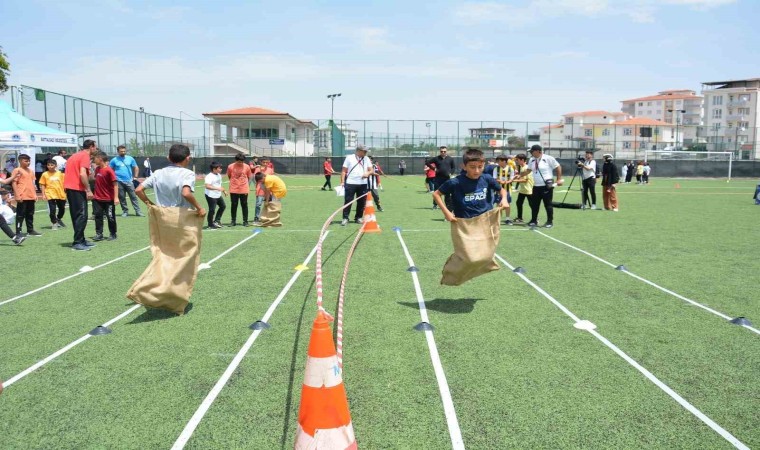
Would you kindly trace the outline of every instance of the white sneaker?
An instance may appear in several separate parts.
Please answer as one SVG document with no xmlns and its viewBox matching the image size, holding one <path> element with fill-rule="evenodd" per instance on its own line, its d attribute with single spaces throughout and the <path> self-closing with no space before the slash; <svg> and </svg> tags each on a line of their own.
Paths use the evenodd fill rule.
<svg viewBox="0 0 760 450">
<path fill-rule="evenodd" d="M 596 210 L 597 209 L 596 205 L 592 205 L 591 208 L 592 210 Z"/>
<path fill-rule="evenodd" d="M 57 230 L 61 227 L 56 223 L 54 225 L 53 223 L 51 229 L 53 230 Z"/>
<path fill-rule="evenodd" d="M 618 212 L 618 208 L 613 208 L 612 211 L 614 212 Z"/>
<path fill-rule="evenodd" d="M 342 226 L 346 226 L 348 222 L 348 219 L 343 219 L 340 224 Z"/>
</svg>

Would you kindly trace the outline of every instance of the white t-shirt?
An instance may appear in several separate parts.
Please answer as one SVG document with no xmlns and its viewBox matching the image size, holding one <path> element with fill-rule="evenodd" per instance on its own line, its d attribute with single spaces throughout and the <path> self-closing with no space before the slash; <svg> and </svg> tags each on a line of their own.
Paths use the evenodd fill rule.
<svg viewBox="0 0 760 450">
<path fill-rule="evenodd" d="M 583 173 L 582 175 L 583 179 L 594 178 L 596 175 L 596 170 L 597 166 L 595 160 L 591 160 L 591 161 L 584 160 L 584 164 Z M 591 169 L 586 169 L 585 166 L 591 167 Z"/>
<path fill-rule="evenodd" d="M 194 193 L 195 173 L 187 169 L 177 166 L 171 165 L 156 171 L 141 184 L 146 188 L 152 188 L 156 195 L 155 204 L 162 207 L 180 207 L 191 208 L 192 206 L 182 195 L 183 186 L 188 186 Z"/>
<path fill-rule="evenodd" d="M 559 165 L 555 158 L 549 155 L 542 155 L 540 160 L 537 160 L 532 156 L 528 162 L 528 166 L 534 175 L 534 186 L 545 186 L 545 180 L 553 180 L 554 176 L 553 172 Z"/>
<path fill-rule="evenodd" d="M 651 169 L 650 166 L 646 165 L 644 167 L 644 174 L 648 175 L 647 176 L 651 173 Z"/>
<path fill-rule="evenodd" d="M 217 188 L 221 188 L 222 184 L 222 178 L 221 174 L 211 172 L 205 176 L 205 185 L 210 185 Z M 210 190 L 206 188 L 204 191 L 205 195 L 211 198 L 219 198 L 222 196 L 222 192 L 219 190 Z"/>
<path fill-rule="evenodd" d="M 7 223 L 12 225 L 15 221 L 16 214 L 15 213 L 10 207 L 3 203 L 1 204 L 0 205 L 0 215 L 2 215 Z"/>
<path fill-rule="evenodd" d="M 345 184 L 361 185 L 366 184 L 367 180 L 363 177 L 367 171 L 372 167 L 372 163 L 366 155 L 360 160 L 356 155 L 350 155 L 345 158 L 342 168 L 343 166 L 348 172 L 345 179 Z"/>
<path fill-rule="evenodd" d="M 65 168 L 66 163 L 66 159 L 62 156 L 61 155 L 57 155 L 52 158 L 56 163 L 58 172 L 59 171 L 63 171 Z"/>
</svg>

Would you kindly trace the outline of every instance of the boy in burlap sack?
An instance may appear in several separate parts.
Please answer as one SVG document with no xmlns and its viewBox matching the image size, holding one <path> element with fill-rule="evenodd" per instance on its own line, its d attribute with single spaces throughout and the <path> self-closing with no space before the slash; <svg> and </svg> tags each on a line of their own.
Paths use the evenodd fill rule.
<svg viewBox="0 0 760 450">
<path fill-rule="evenodd" d="M 169 155 L 170 166 L 153 172 L 134 192 L 147 205 L 148 210 L 151 244 L 152 261 L 143 273 L 134 283 L 127 293 L 128 298 L 147 307 L 164 309 L 182 315 L 187 305 L 195 283 L 200 256 L 202 221 L 206 213 L 194 197 L 195 174 L 186 168 L 190 160 L 190 150 L 186 145 L 176 144 L 170 148 Z M 155 203 L 149 200 L 145 192 L 146 188 L 153 188 L 156 196 Z"/>
<path fill-rule="evenodd" d="M 468 149 L 463 156 L 463 173 L 447 181 L 433 193 L 434 200 L 443 213 L 446 220 L 451 223 L 451 234 L 454 247 L 454 252 L 445 263 L 442 273 L 441 284 L 456 286 L 480 275 L 500 269 L 494 258 L 495 250 L 498 245 L 500 233 L 499 222 L 500 210 L 509 207 L 506 189 L 490 175 L 484 174 L 485 160 L 483 153 L 477 149 Z M 446 194 L 452 194 L 454 212 L 447 208 L 441 196 Z M 497 209 L 492 209 L 496 192 L 501 197 Z"/>
<path fill-rule="evenodd" d="M 254 178 L 256 183 L 260 183 L 262 187 L 265 201 L 263 211 L 261 214 L 257 225 L 264 227 L 279 227 L 283 225 L 280 220 L 282 209 L 281 199 L 287 195 L 287 189 L 283 180 L 275 175 L 264 172 L 257 172 Z"/>
</svg>

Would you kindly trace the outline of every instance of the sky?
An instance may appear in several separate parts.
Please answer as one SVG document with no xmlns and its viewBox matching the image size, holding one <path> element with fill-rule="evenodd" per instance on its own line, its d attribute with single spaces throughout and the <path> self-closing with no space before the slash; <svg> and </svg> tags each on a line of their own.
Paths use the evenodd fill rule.
<svg viewBox="0 0 760 450">
<path fill-rule="evenodd" d="M 669 89 L 701 90 L 700 82 L 760 77 L 760 0 L 517 0 L 504 2 L 332 1 L 142 1 L 122 0 L 78 1 L 2 0 L 0 7 L 0 43 L 11 64 L 10 83 L 29 85 L 106 103 L 178 118 L 181 111 L 196 118 L 203 113 L 256 105 L 289 113 L 301 119 L 323 119 L 331 116 L 327 94 L 342 93 L 335 103 L 335 119 L 388 119 L 526 121 L 558 121 L 563 113 L 585 110 L 620 110 L 620 101 Z"/>
</svg>

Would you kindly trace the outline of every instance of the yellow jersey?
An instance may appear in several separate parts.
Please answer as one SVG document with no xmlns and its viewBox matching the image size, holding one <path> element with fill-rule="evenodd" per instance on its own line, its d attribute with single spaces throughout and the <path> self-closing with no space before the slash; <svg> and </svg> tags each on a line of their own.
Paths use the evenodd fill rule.
<svg viewBox="0 0 760 450">
<path fill-rule="evenodd" d="M 46 171 L 40 176 L 39 185 L 43 187 L 46 198 L 50 200 L 66 200 L 66 194 L 64 188 L 64 173 L 57 170 L 54 172 Z"/>
<path fill-rule="evenodd" d="M 275 198 L 280 199 L 284 198 L 287 193 L 287 189 L 285 184 L 283 180 L 279 177 L 275 175 L 267 175 L 263 182 L 266 188 L 273 194 Z"/>
</svg>

